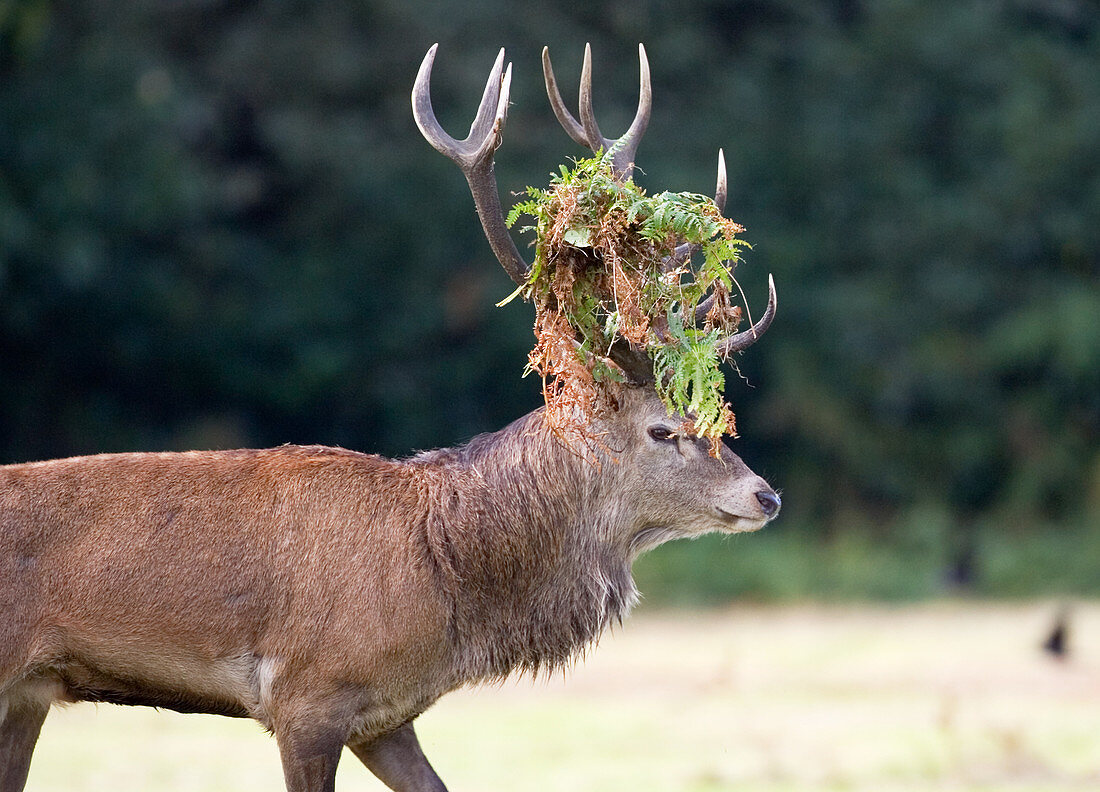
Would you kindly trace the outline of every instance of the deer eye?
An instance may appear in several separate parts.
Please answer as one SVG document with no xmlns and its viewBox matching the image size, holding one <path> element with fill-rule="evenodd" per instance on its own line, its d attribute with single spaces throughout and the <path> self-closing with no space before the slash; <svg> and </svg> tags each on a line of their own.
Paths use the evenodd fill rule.
<svg viewBox="0 0 1100 792">
<path fill-rule="evenodd" d="M 651 438 L 657 441 L 664 442 L 674 441 L 677 437 L 676 433 L 664 426 L 654 426 L 649 429 L 648 433 Z"/>
</svg>

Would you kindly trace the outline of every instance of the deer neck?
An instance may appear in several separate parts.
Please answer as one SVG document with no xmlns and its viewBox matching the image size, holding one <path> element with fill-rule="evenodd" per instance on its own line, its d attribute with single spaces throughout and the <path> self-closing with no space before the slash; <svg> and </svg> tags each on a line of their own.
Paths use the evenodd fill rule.
<svg viewBox="0 0 1100 792">
<path fill-rule="evenodd" d="M 517 669 L 534 673 L 564 666 L 611 622 L 621 621 L 636 599 L 628 554 L 618 541 L 617 508 L 600 469 L 571 452 L 544 427 L 540 410 L 495 433 L 480 436 L 465 446 L 421 455 L 412 462 L 432 467 L 437 491 L 430 500 L 436 506 L 428 517 L 426 536 L 430 558 L 451 601 L 453 634 L 467 679 L 504 676 Z"/>
</svg>

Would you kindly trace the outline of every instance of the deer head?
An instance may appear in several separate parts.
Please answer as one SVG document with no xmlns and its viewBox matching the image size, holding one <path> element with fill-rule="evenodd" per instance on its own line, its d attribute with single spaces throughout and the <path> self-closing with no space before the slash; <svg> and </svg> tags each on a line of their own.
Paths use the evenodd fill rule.
<svg viewBox="0 0 1100 792">
<path fill-rule="evenodd" d="M 686 430 L 683 416 L 672 416 L 655 393 L 653 364 L 644 349 L 622 338 L 612 346 L 609 356 L 625 375 L 626 385 L 612 400 L 616 409 L 594 421 L 593 433 L 603 437 L 609 455 L 630 457 L 633 465 L 623 466 L 640 480 L 632 483 L 648 494 L 644 499 L 652 527 L 639 534 L 638 544 L 645 547 L 675 536 L 694 535 L 714 530 L 735 531 L 758 529 L 778 512 L 780 500 L 773 490 L 724 445 L 717 454 Z M 499 199 L 493 160 L 507 117 L 511 64 L 505 66 L 503 48 L 498 55 L 488 77 L 478 110 L 467 137 L 460 142 L 447 134 L 438 123 L 430 103 L 430 77 L 437 50 L 437 44 L 426 53 L 413 88 L 412 102 L 415 121 L 429 144 L 458 164 L 467 180 L 487 240 L 505 271 L 521 287 L 528 282 L 531 267 L 519 252 L 508 231 Z M 541 54 L 546 90 L 555 115 L 569 137 L 594 152 L 608 151 L 617 180 L 631 179 L 637 148 L 651 113 L 651 85 L 645 48 L 639 44 L 640 82 L 638 109 L 628 130 L 616 140 L 604 137 L 595 119 L 592 104 L 591 49 L 586 45 L 579 92 L 579 122 L 564 106 L 546 47 Z M 723 358 L 747 348 L 769 328 L 776 311 L 776 291 L 769 275 L 769 301 L 763 316 L 749 328 L 724 338 L 718 347 Z M 697 246 L 683 242 L 661 265 L 668 272 L 680 267 L 696 252 Z M 715 202 L 722 211 L 728 194 L 724 157 L 719 151 Z M 715 300 L 712 294 L 697 306 L 695 320 L 701 323 Z M 687 488 L 678 479 L 689 472 L 696 486 Z"/>
</svg>

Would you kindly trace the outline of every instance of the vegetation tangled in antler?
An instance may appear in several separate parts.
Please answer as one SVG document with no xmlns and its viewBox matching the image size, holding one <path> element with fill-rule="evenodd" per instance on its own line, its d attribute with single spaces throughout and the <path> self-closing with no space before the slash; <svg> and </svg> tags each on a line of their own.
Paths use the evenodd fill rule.
<svg viewBox="0 0 1100 792">
<path fill-rule="evenodd" d="M 652 363 L 657 389 L 669 410 L 688 416 L 688 432 L 709 439 L 716 454 L 722 434 L 735 434 L 734 417 L 723 396 L 722 345 L 740 322 L 742 309 L 731 304 L 732 270 L 747 242 L 736 237 L 745 228 L 723 216 L 713 199 L 699 194 L 663 192 L 650 197 L 630 179 L 617 178 L 608 153 L 577 161 L 571 170 L 563 165 L 546 190 L 527 187 L 527 200 L 516 205 L 507 218 L 509 227 L 525 214 L 536 222 L 522 230 L 536 232 L 536 257 L 527 282 L 514 292 L 534 302 L 536 344 L 530 355 L 529 368 L 543 377 L 548 419 L 554 430 L 570 438 L 583 436 L 583 420 L 607 406 L 607 383 L 623 379 L 610 356 L 613 345 L 627 343 L 645 351 Z M 693 269 L 690 255 L 677 255 L 677 245 L 694 244 L 702 251 L 702 262 Z"/>
</svg>

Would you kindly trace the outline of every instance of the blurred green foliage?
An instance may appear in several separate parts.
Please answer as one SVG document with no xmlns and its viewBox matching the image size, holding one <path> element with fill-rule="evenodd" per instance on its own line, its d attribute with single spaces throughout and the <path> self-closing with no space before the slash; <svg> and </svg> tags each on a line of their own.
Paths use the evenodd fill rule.
<svg viewBox="0 0 1100 792">
<path fill-rule="evenodd" d="M 984 593 L 1100 592 L 1100 7 L 1087 0 L 709 0 L 518 4 L 487 0 L 448 4 L 407 1 L 166 0 L 161 3 L 0 1 L 0 462 L 111 450 L 324 442 L 393 454 L 455 442 L 501 425 L 539 404 L 538 384 L 519 377 L 531 342 L 529 305 L 492 306 L 512 289 L 484 243 L 461 175 L 419 138 L 407 97 L 419 60 L 433 41 L 442 42 L 432 89 L 440 119 L 455 133 L 469 123 L 496 47 L 506 45 L 515 64 L 513 103 L 497 170 L 505 199 L 580 152 L 555 124 L 540 83 L 539 49 L 549 43 L 568 94 L 586 40 L 594 47 L 597 113 L 605 131 L 618 134 L 634 112 L 636 42 L 645 41 L 654 70 L 655 115 L 638 157 L 646 189 L 709 191 L 716 148 L 725 147 L 732 185 L 727 214 L 747 226 L 754 249 L 737 273 L 754 305 L 763 305 L 767 272 L 775 272 L 781 312 L 767 339 L 747 352 L 727 388 L 742 436 L 736 450 L 784 491 L 784 514 L 764 535 L 668 547 L 642 562 L 643 585 L 698 598 L 832 596 L 918 597 L 959 584 Z"/>
</svg>

